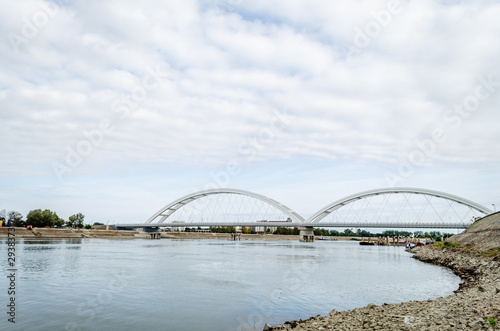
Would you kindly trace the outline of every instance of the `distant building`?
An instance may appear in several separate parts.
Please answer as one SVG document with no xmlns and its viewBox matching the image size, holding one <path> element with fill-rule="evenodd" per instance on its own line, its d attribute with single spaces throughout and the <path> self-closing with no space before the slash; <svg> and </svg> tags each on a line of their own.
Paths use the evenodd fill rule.
<svg viewBox="0 0 500 331">
<path fill-rule="evenodd" d="M 172 227 L 171 230 L 173 232 L 185 232 L 186 227 L 184 226 L 175 226 L 177 227 Z M 180 221 L 173 221 L 172 223 L 184 224 L 186 222 Z"/>
<path fill-rule="evenodd" d="M 267 232 L 268 229 L 272 234 L 276 231 L 278 226 L 273 226 L 273 223 L 283 223 L 283 221 L 276 221 L 261 220 L 256 222 L 262 224 L 262 225 L 252 227 L 252 231 L 263 234 Z M 289 218 L 284 222 L 291 222 L 293 221 Z"/>
</svg>

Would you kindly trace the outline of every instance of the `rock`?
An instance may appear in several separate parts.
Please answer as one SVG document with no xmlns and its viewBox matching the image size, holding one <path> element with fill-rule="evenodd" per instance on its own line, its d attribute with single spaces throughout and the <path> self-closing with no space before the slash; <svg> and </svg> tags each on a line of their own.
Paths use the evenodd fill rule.
<svg viewBox="0 0 500 331">
<path fill-rule="evenodd" d="M 332 316 L 336 315 L 338 313 L 337 310 L 333 309 L 334 310 L 330 311 L 329 315 Z"/>
<path fill-rule="evenodd" d="M 273 328 L 270 324 L 266 323 L 264 326 L 263 331 L 268 331 L 273 329 Z"/>
<path fill-rule="evenodd" d="M 371 303 L 367 305 L 366 308 L 371 309 L 373 309 L 377 307 L 378 306 L 373 303 Z"/>
</svg>

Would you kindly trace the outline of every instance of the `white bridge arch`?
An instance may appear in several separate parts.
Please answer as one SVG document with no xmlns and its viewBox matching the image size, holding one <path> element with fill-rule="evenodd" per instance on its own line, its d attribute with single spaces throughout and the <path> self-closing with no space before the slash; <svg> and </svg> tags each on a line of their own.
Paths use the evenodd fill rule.
<svg viewBox="0 0 500 331">
<path fill-rule="evenodd" d="M 162 208 L 145 222 L 149 224 L 158 219 L 158 222 L 153 224 L 162 224 L 175 212 L 186 205 L 194 201 L 211 195 L 224 194 L 237 194 L 257 199 L 274 207 L 282 212 L 291 219 L 292 222 L 301 224 L 305 223 L 305 219 L 288 207 L 266 196 L 259 194 L 243 190 L 226 188 L 219 189 L 214 189 L 201 191 L 187 195 L 174 201 Z"/>
<path fill-rule="evenodd" d="M 323 225 L 320 221 L 327 216 L 338 209 L 346 205 L 354 202 L 358 200 L 380 195 L 393 194 L 400 194 L 404 193 L 425 195 L 444 199 L 461 204 L 477 211 L 485 215 L 492 213 L 492 210 L 467 199 L 447 193 L 428 189 L 414 188 L 401 187 L 399 188 L 390 188 L 376 189 L 354 194 L 335 201 L 321 209 L 307 219 L 306 223 L 309 225 Z"/>
<path fill-rule="evenodd" d="M 395 222 L 370 222 L 359 219 L 352 221 L 341 221 L 337 219 L 330 222 L 323 219 L 343 207 L 364 199 L 369 200 L 375 196 L 388 195 L 387 200 L 391 195 L 405 194 L 409 196 L 419 195 L 428 199 L 435 197 L 443 199 L 448 204 L 457 203 L 473 212 L 478 216 L 484 216 L 492 213 L 492 210 L 474 202 L 448 193 L 426 189 L 401 187 L 402 188 L 386 188 L 371 190 L 347 196 L 332 203 L 319 210 L 311 216 L 307 220 L 293 210 L 277 201 L 263 195 L 243 190 L 226 188 L 207 190 L 190 194 L 176 200 L 162 208 L 152 216 L 145 223 L 135 224 L 119 224 L 115 226 L 124 228 L 139 227 L 155 227 L 176 226 L 175 222 L 170 222 L 169 217 L 181 208 L 194 201 L 209 196 L 223 194 L 236 194 L 256 199 L 279 211 L 290 219 L 286 222 L 273 222 L 274 226 L 297 227 L 334 227 L 347 228 L 351 227 L 364 228 L 438 228 L 455 229 L 466 228 L 474 219 L 459 218 L 452 222 L 445 222 L 442 217 L 437 221 L 433 222 L 396 220 Z M 223 222 L 224 226 L 259 226 L 259 221 L 234 222 Z M 190 226 L 220 226 L 222 222 L 207 222 L 201 221 L 185 222 Z"/>
</svg>

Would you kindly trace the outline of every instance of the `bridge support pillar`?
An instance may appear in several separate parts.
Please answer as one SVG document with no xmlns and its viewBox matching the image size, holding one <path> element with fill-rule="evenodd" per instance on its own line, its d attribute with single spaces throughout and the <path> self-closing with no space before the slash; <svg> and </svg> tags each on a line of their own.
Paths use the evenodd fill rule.
<svg viewBox="0 0 500 331">
<path fill-rule="evenodd" d="M 241 233 L 231 233 L 231 240 L 234 241 L 240 241 L 241 239 Z"/>
<path fill-rule="evenodd" d="M 159 232 L 154 232 L 156 233 L 152 233 L 148 234 L 150 235 L 150 239 L 161 239 L 161 233 Z"/>
<path fill-rule="evenodd" d="M 299 241 L 302 242 L 314 242 L 314 228 L 312 227 L 300 227 L 299 230 L 300 230 L 299 237 Z"/>
</svg>

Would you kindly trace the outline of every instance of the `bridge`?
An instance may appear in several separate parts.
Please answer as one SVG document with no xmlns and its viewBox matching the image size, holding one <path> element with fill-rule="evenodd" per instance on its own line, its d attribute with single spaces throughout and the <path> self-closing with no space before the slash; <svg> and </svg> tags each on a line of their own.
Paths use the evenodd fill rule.
<svg viewBox="0 0 500 331">
<path fill-rule="evenodd" d="M 466 229 L 476 219 L 491 214 L 492 210 L 465 198 L 443 192 L 418 188 L 402 188 L 377 189 L 354 194 L 335 201 L 319 210 L 307 219 L 283 204 L 266 196 L 248 191 L 227 188 L 202 191 L 187 195 L 167 204 L 143 223 L 131 224 L 115 224 L 117 229 L 142 228 L 146 231 L 157 231 L 161 227 L 217 227 L 221 226 L 248 227 L 295 227 L 301 229 L 301 238 L 310 238 L 314 227 L 361 228 Z M 230 206 L 237 210 L 230 210 Z"/>
</svg>

